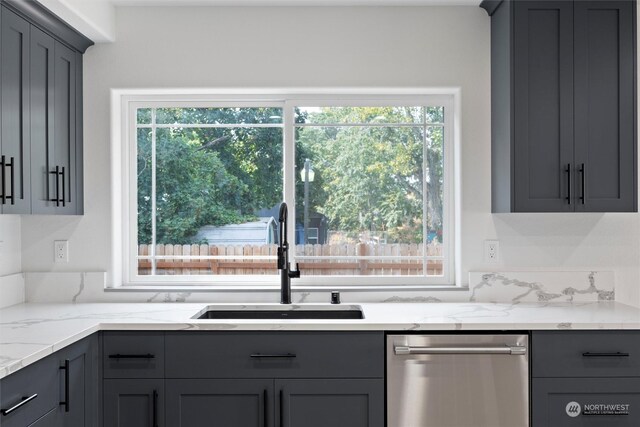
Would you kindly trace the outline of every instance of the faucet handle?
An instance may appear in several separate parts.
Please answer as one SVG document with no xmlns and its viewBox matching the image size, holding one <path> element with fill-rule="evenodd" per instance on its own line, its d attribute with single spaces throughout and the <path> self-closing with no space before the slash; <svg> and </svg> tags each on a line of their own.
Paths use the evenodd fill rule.
<svg viewBox="0 0 640 427">
<path fill-rule="evenodd" d="M 300 272 L 299 264 L 297 262 L 296 264 L 296 270 L 294 271 L 290 271 L 289 273 L 289 277 L 292 278 L 299 278 L 301 273 Z"/>
<path fill-rule="evenodd" d="M 279 247 L 277 249 L 277 268 L 280 270 L 282 270 L 286 268 L 283 248 Z"/>
</svg>

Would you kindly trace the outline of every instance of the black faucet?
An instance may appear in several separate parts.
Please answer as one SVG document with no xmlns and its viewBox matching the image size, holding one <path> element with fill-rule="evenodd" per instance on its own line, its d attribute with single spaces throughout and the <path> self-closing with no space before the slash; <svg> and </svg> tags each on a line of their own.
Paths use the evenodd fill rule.
<svg viewBox="0 0 640 427">
<path fill-rule="evenodd" d="M 300 278 L 300 271 L 298 265 L 296 265 L 297 269 L 296 271 L 291 271 L 288 257 L 289 251 L 289 245 L 287 239 L 287 224 L 288 210 L 286 202 L 282 202 L 279 211 L 279 246 L 277 252 L 278 259 L 277 264 L 281 277 L 281 304 L 291 304 L 291 278 Z"/>
</svg>

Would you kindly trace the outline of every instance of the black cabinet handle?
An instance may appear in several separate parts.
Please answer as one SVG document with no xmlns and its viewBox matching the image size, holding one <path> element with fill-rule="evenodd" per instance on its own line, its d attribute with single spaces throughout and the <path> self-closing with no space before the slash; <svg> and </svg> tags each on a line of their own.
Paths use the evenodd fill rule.
<svg viewBox="0 0 640 427">
<path fill-rule="evenodd" d="M 268 391 L 265 389 L 263 392 L 263 418 L 264 416 L 263 423 L 263 427 L 268 427 Z"/>
<path fill-rule="evenodd" d="M 5 156 L 3 155 L 1 156 L 0 157 L 0 204 L 4 205 L 6 203 L 5 184 L 6 179 L 5 172 Z"/>
<path fill-rule="evenodd" d="M 583 357 L 629 357 L 630 355 L 629 353 L 619 352 L 584 352 L 586 353 L 582 353 Z"/>
<path fill-rule="evenodd" d="M 66 205 L 66 194 L 65 175 L 65 168 L 64 165 L 61 169 L 62 187 L 62 199 L 61 197 L 62 206 L 65 207 Z"/>
<path fill-rule="evenodd" d="M 251 358 L 296 358 L 296 354 L 289 353 L 275 354 L 267 354 L 255 353 L 250 355 Z"/>
<path fill-rule="evenodd" d="M 1 191 L 0 198 L 1 204 L 6 204 L 7 201 L 10 200 L 12 205 L 16 204 L 15 203 L 15 161 L 14 157 L 10 157 L 10 162 L 6 162 L 6 156 L 2 155 L 0 161 L 0 167 Z M 6 168 L 11 168 L 10 181 L 10 194 L 9 196 L 6 190 Z"/>
<path fill-rule="evenodd" d="M 65 412 L 69 412 L 70 408 L 70 360 L 66 358 L 64 365 L 59 368 L 65 371 L 65 382 L 64 401 L 60 401 L 59 405 L 64 405 L 65 409 Z"/>
<path fill-rule="evenodd" d="M 568 184 L 567 193 L 566 201 L 567 200 L 569 205 L 571 205 L 571 198 L 572 200 L 571 191 L 572 186 L 571 183 L 571 174 L 572 176 L 571 169 L 571 165 L 572 164 L 568 163 L 565 171 L 567 172 L 567 180 Z"/>
<path fill-rule="evenodd" d="M 0 412 L 1 412 L 3 416 L 5 416 L 9 414 L 38 397 L 37 393 L 27 397 L 22 397 L 22 400 L 18 403 L 12 407 L 7 409 L 2 409 Z"/>
<path fill-rule="evenodd" d="M 152 417 L 153 415 L 152 423 L 152 427 L 158 427 L 157 417 L 158 409 L 158 394 L 157 390 L 153 390 L 153 412 Z"/>
<path fill-rule="evenodd" d="M 107 357 L 110 359 L 153 359 L 156 357 L 152 354 L 112 354 Z"/>
<path fill-rule="evenodd" d="M 59 207 L 60 203 L 59 192 L 60 188 L 59 187 L 59 180 L 60 170 L 59 166 L 55 166 L 55 170 L 50 172 L 49 173 L 49 174 L 53 174 L 55 177 L 55 197 L 51 199 L 48 200 L 56 203 L 56 207 Z"/>
<path fill-rule="evenodd" d="M 5 196 L 5 199 L 10 199 L 11 201 L 11 205 L 15 205 L 15 161 L 14 157 L 11 157 L 11 162 L 5 164 L 5 167 L 10 167 L 11 169 L 10 180 L 10 187 L 11 195 L 9 196 Z"/>
<path fill-rule="evenodd" d="M 585 175 L 585 165 L 586 164 L 582 163 L 580 168 L 581 178 L 581 198 L 580 196 L 581 204 L 584 205 L 585 203 L 585 188 L 586 184 Z"/>
<path fill-rule="evenodd" d="M 283 390 L 280 390 L 279 393 L 279 402 L 280 422 L 280 427 L 284 427 L 284 413 L 283 394 Z"/>
</svg>

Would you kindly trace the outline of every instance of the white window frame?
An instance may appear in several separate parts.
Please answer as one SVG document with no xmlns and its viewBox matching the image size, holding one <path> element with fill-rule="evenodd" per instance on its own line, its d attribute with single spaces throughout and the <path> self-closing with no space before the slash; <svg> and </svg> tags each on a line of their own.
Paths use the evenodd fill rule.
<svg viewBox="0 0 640 427">
<path fill-rule="evenodd" d="M 460 185 L 459 151 L 460 137 L 460 90 L 456 88 L 420 89 L 371 89 L 276 90 L 260 89 L 175 91 L 171 90 L 112 90 L 112 212 L 113 216 L 112 239 L 112 265 L 110 287 L 129 286 L 159 287 L 210 286 L 216 289 L 275 288 L 279 286 L 279 277 L 275 275 L 227 275 L 221 276 L 201 275 L 179 276 L 167 275 L 137 276 L 137 184 L 136 177 L 137 139 L 136 112 L 138 108 L 185 107 L 283 107 L 284 148 L 283 153 L 283 196 L 290 209 L 289 218 L 295 218 L 295 144 L 294 107 L 299 106 L 391 106 L 413 105 L 445 107 L 444 142 L 443 235 L 448 236 L 443 243 L 444 268 L 442 276 L 304 276 L 294 281 L 293 286 L 299 288 L 352 288 L 377 290 L 382 287 L 407 288 L 460 285 L 460 217 L 459 213 Z M 289 221 L 289 236 L 295 236 L 295 221 Z M 290 258 L 295 264 L 295 252 L 292 247 Z"/>
</svg>

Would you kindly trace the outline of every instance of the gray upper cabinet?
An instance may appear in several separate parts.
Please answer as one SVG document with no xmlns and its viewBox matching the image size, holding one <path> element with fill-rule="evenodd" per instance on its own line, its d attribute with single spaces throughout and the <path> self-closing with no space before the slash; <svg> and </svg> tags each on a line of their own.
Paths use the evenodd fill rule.
<svg viewBox="0 0 640 427">
<path fill-rule="evenodd" d="M 39 214 L 83 214 L 82 117 L 82 53 L 92 43 L 35 2 L 0 0 L 2 17 L 1 41 L 2 93 L 2 128 L 0 134 L 3 160 L 0 166 L 0 213 Z"/>
<path fill-rule="evenodd" d="M 30 213 L 31 207 L 30 184 L 30 131 L 29 112 L 30 108 L 29 99 L 30 90 L 28 76 L 29 70 L 30 24 L 13 12 L 2 8 L 1 14 L 0 49 L 1 86 L 0 90 L 1 108 L 0 150 L 0 213 L 11 214 L 19 214 Z"/>
<path fill-rule="evenodd" d="M 38 29 L 33 29 L 32 33 L 30 54 L 31 58 L 30 84 L 31 90 L 31 150 L 32 174 L 31 178 L 33 199 L 32 212 L 38 214 L 53 213 L 49 200 L 53 194 L 50 188 L 51 175 L 49 174 L 51 158 L 49 151 L 49 144 L 54 140 L 54 113 L 55 109 L 54 102 L 55 98 L 54 89 L 54 61 L 55 43 L 54 39 Z"/>
<path fill-rule="evenodd" d="M 491 14 L 492 61 L 492 212 L 637 212 L 636 147 L 635 115 L 636 111 L 635 61 L 635 1 L 579 1 L 561 0 L 539 1 L 489 1 L 480 4 Z"/>
<path fill-rule="evenodd" d="M 634 49 L 635 41 L 635 1 L 579 1 L 574 4 L 574 20 L 575 150 L 575 167 L 578 173 L 576 211 L 636 211 L 636 160 L 635 67 Z"/>
<path fill-rule="evenodd" d="M 32 110 L 38 123 L 45 121 L 46 125 L 40 127 L 41 131 L 32 137 L 34 203 L 33 214 L 77 214 L 83 212 L 77 202 L 76 185 L 78 178 L 76 174 L 77 169 L 76 140 L 76 82 L 79 54 L 43 33 L 39 31 L 39 37 L 34 42 L 35 57 L 32 66 L 32 78 L 34 95 L 40 102 L 33 105 Z"/>
</svg>

